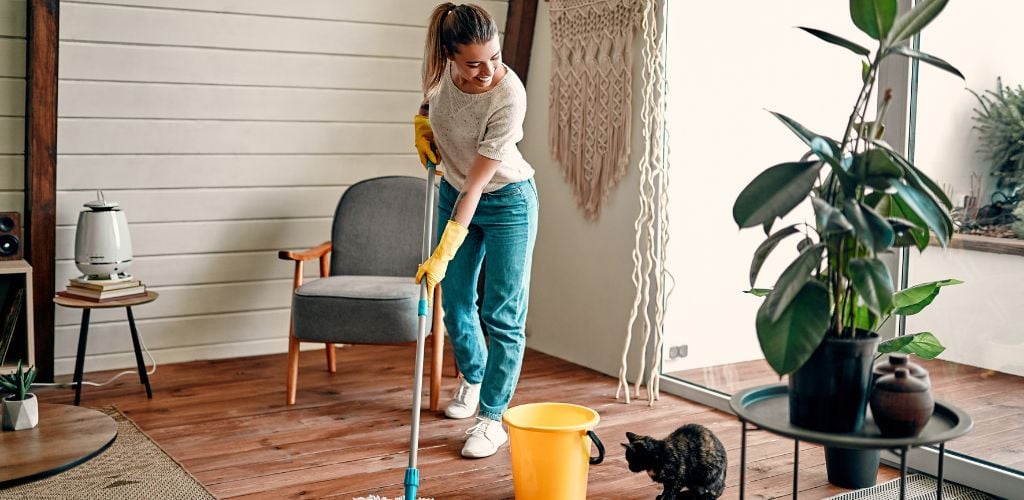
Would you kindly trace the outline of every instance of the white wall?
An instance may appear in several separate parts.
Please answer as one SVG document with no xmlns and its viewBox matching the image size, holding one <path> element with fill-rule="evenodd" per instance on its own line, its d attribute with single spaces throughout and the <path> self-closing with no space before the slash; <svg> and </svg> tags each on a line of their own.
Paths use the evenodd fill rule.
<svg viewBox="0 0 1024 500">
<path fill-rule="evenodd" d="M 969 192 L 971 173 L 980 174 L 986 186 L 994 187 L 989 165 L 976 151 L 978 144 L 972 121 L 977 101 L 964 87 L 979 93 L 995 88 L 996 77 L 1002 76 L 1004 85 L 1024 85 L 1024 73 L 1019 49 L 1024 39 L 1016 21 L 1024 15 L 1024 3 L 992 0 L 985 2 L 951 2 L 940 17 L 928 27 L 921 39 L 921 49 L 947 60 L 964 73 L 966 82 L 922 64 L 919 85 L 917 134 L 915 163 L 941 184 L 953 184 L 957 198 Z M 1024 376 L 1024 328 L 1018 314 L 1024 295 L 1020 277 L 1024 275 L 1024 257 L 967 250 L 949 250 L 945 252 L 933 246 L 923 256 L 912 251 L 909 269 L 911 283 L 954 277 L 966 282 L 962 285 L 945 288 L 932 306 L 907 321 L 908 332 L 931 331 L 947 346 L 942 359 Z M 981 201 L 982 206 L 988 202 L 987 190 Z"/>
<path fill-rule="evenodd" d="M 72 260 L 77 213 L 99 188 L 123 207 L 129 220 L 135 255 L 132 272 L 161 295 L 160 300 L 134 310 L 143 339 L 161 363 L 286 351 L 292 266 L 275 258 L 277 249 L 309 247 L 329 238 L 330 218 L 343 187 L 366 177 L 391 174 L 422 175 L 411 145 L 411 118 L 420 101 L 419 74 L 426 21 L 434 3 L 412 0 L 282 2 L 275 0 L 80 0 L 61 2 L 59 65 L 58 181 L 56 278 L 58 290 L 78 272 Z M 123 310 L 93 312 L 87 371 L 134 366 Z M 78 312 L 57 308 L 54 369 L 59 375 L 72 372 L 80 317 Z M 506 1 L 481 1 L 504 27 Z M 21 141 L 3 140 L 1 152 L 20 153 Z M 0 49 L 20 43 L 0 37 Z M 13 71 L 25 64 L 0 64 Z M 12 24 L 0 19 L 0 29 Z"/>
<path fill-rule="evenodd" d="M 548 143 L 548 104 L 551 70 L 551 43 L 549 6 L 547 2 L 539 2 L 527 85 L 528 103 L 524 140 L 520 144 L 521 151 L 535 169 L 540 201 L 540 222 L 533 263 L 530 308 L 527 324 L 528 347 L 605 373 L 617 375 L 629 313 L 634 295 L 632 280 L 633 222 L 639 209 L 638 192 L 639 176 L 636 170 L 639 134 L 635 129 L 630 166 L 619 185 L 611 192 L 597 221 L 587 222 L 576 205 L 573 196 L 558 164 L 552 160 Z M 633 96 L 639 96 L 639 72 L 634 68 Z M 640 123 L 638 110 L 634 110 L 633 124 Z"/>
<path fill-rule="evenodd" d="M 16 211 L 24 214 L 24 123 L 26 82 L 25 78 L 26 62 L 26 2 L 22 0 L 6 0 L 0 3 L 0 212 Z"/>
<path fill-rule="evenodd" d="M 669 299 L 666 321 L 666 346 L 688 344 L 688 357 L 665 361 L 666 372 L 762 358 L 753 322 L 761 299 L 740 292 L 749 288 L 748 273 L 753 252 L 766 236 L 759 228 L 739 231 L 731 216 L 736 195 L 759 173 L 774 164 L 797 160 L 808 148 L 766 110 L 781 112 L 815 131 L 840 140 L 861 83 L 859 57 L 843 49 L 828 45 L 793 27 L 810 26 L 874 47 L 850 22 L 847 3 L 804 0 L 787 2 L 745 2 L 739 15 L 733 3 L 669 4 L 669 97 L 668 112 L 671 168 L 669 202 L 671 222 L 667 264 L 678 284 Z M 796 237 L 779 246 L 760 273 L 758 287 L 769 287 L 795 255 Z M 801 207 L 785 222 L 814 221 L 809 206 Z"/>
<path fill-rule="evenodd" d="M 947 60 L 965 74 L 965 81 L 922 63 L 919 77 L 916 163 L 941 184 L 951 184 L 955 191 L 954 200 L 970 192 L 970 177 L 972 173 L 981 175 L 984 187 L 981 204 L 987 204 L 990 190 L 996 186 L 990 174 L 991 167 L 982 154 L 977 153 L 978 137 L 973 128 L 974 108 L 979 107 L 978 101 L 965 87 L 981 95 L 987 90 L 995 90 L 997 77 L 1002 77 L 1003 84 L 1014 87 L 1024 84 L 1024 72 L 1019 47 L 1024 46 L 1024 35 L 1019 28 L 1019 20 L 1024 14 L 1024 3 L 1010 0 L 989 0 L 982 2 L 951 2 L 944 11 L 924 32 L 921 39 L 921 50 Z"/>
</svg>

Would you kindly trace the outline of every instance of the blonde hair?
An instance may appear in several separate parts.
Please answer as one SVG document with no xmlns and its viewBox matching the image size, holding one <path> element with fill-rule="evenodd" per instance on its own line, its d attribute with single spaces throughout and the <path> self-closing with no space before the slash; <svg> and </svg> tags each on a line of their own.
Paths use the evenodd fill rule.
<svg viewBox="0 0 1024 500">
<path fill-rule="evenodd" d="M 479 44 L 488 42 L 496 36 L 498 32 L 496 24 L 488 12 L 479 6 L 471 4 L 456 5 L 449 2 L 438 5 L 432 12 L 428 26 L 424 54 L 423 92 L 427 101 L 436 94 L 448 59 L 458 53 L 458 45 Z"/>
</svg>

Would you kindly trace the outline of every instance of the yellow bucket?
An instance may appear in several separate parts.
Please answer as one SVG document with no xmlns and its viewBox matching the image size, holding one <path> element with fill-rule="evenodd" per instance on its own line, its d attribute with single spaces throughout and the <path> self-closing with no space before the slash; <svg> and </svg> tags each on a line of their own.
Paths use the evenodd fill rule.
<svg viewBox="0 0 1024 500">
<path fill-rule="evenodd" d="M 597 412 L 587 407 L 561 403 L 535 403 L 517 406 L 506 411 L 502 419 L 509 429 L 513 482 L 515 498 L 519 500 L 564 500 L 585 499 L 589 464 L 599 464 L 604 459 L 604 447 L 593 431 L 600 419 Z M 598 457 L 590 457 L 591 442 L 598 448 Z"/>
</svg>

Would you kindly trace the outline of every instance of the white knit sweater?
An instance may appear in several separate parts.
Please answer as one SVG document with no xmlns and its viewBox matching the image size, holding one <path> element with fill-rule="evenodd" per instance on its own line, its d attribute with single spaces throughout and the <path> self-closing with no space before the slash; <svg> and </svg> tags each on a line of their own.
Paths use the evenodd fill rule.
<svg viewBox="0 0 1024 500">
<path fill-rule="evenodd" d="M 500 161 L 500 165 L 493 178 L 484 188 L 483 193 L 490 193 L 508 184 L 529 179 L 534 175 L 534 170 L 519 151 L 517 144 L 523 137 L 523 126 L 526 110 L 526 91 L 519 77 L 506 65 L 507 73 L 497 85 L 484 93 L 474 94 L 465 93 L 456 86 L 451 77 L 450 63 L 445 69 L 438 92 L 429 102 L 429 117 L 437 146 L 442 157 L 441 165 L 446 180 L 455 188 L 461 190 L 477 154 Z"/>
</svg>

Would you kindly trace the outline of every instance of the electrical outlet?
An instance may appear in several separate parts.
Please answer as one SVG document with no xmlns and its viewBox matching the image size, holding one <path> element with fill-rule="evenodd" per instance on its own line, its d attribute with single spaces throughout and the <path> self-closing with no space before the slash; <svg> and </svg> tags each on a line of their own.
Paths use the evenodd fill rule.
<svg viewBox="0 0 1024 500">
<path fill-rule="evenodd" d="M 670 347 L 669 352 L 669 359 L 685 358 L 688 354 L 688 345 L 684 344 L 683 345 L 675 346 Z"/>
</svg>

